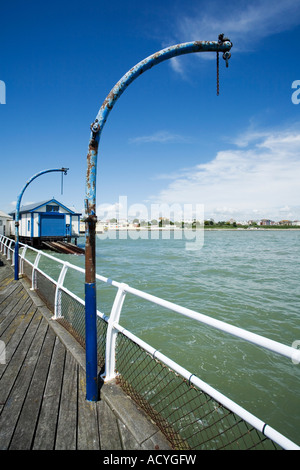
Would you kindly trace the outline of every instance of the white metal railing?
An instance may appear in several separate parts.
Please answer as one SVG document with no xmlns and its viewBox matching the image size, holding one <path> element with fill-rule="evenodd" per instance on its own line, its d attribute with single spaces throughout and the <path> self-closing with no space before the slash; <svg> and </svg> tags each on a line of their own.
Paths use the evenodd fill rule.
<svg viewBox="0 0 300 470">
<path fill-rule="evenodd" d="M 137 344 L 155 358 L 163 363 L 201 390 L 247 422 L 256 429 L 285 449 L 294 450 L 300 450 L 300 447 L 288 439 L 261 420 L 203 381 L 133 334 L 121 326 L 119 322 L 126 294 L 130 293 L 137 297 L 158 305 L 227 333 L 291 359 L 296 363 L 300 363 L 300 350 L 290 347 L 256 334 L 173 303 L 136 289 L 126 284 L 118 282 L 97 274 L 96 280 L 115 287 L 117 291 L 109 317 L 97 310 L 97 315 L 108 324 L 106 337 L 105 370 L 103 378 L 106 382 L 115 378 L 115 351 L 116 339 L 118 331 Z M 23 274 L 23 265 L 27 249 L 37 253 L 34 262 L 26 261 L 32 268 L 32 290 L 36 287 L 36 272 L 40 272 L 47 278 L 56 285 L 53 320 L 61 317 L 60 292 L 63 291 L 83 305 L 86 303 L 63 285 L 68 268 L 85 274 L 84 269 L 50 255 L 27 245 L 19 244 L 23 249 L 20 255 L 20 274 Z M 57 281 L 39 268 L 39 262 L 42 256 L 53 260 L 61 265 L 61 270 Z M 0 235 L 0 251 L 14 263 L 12 240 Z"/>
</svg>

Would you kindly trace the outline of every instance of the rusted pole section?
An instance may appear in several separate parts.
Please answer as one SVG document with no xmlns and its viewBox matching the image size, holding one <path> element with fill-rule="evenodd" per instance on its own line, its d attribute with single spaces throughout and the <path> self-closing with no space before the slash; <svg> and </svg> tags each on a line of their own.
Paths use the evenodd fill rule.
<svg viewBox="0 0 300 470">
<path fill-rule="evenodd" d="M 116 84 L 106 98 L 103 103 L 94 122 L 91 126 L 91 133 L 87 157 L 86 194 L 85 206 L 86 212 L 85 223 L 86 240 L 85 253 L 85 308 L 86 330 L 86 399 L 90 401 L 97 401 L 98 397 L 97 372 L 97 361 L 96 300 L 95 229 L 97 219 L 96 214 L 96 179 L 98 147 L 102 130 L 109 114 L 117 100 L 128 86 L 131 83 L 143 73 L 159 63 L 177 56 L 197 52 L 223 52 L 223 58 L 228 62 L 232 45 L 231 41 L 220 33 L 218 41 L 197 41 L 179 44 L 161 50 L 143 60 L 129 70 Z"/>
<path fill-rule="evenodd" d="M 50 169 L 44 170 L 36 174 L 29 179 L 26 183 L 22 190 L 17 199 L 15 219 L 15 240 L 14 263 L 14 279 L 17 280 L 19 279 L 19 262 L 18 258 L 19 250 L 19 217 L 21 201 L 24 192 L 28 186 L 33 180 L 42 175 L 46 173 L 59 171 L 64 173 L 66 176 L 68 168 L 61 168 L 59 169 Z"/>
<path fill-rule="evenodd" d="M 93 131 L 92 133 L 89 144 L 87 159 L 86 193 L 85 208 L 86 213 L 85 224 L 85 233 L 86 237 L 85 248 L 85 333 L 86 355 L 86 399 L 89 401 L 98 401 L 98 375 L 97 352 L 97 322 L 96 317 L 97 313 L 96 290 L 96 284 L 95 280 L 96 270 L 96 257 L 95 253 L 96 245 L 95 241 L 96 215 L 96 167 L 98 147 L 98 142 Z"/>
</svg>

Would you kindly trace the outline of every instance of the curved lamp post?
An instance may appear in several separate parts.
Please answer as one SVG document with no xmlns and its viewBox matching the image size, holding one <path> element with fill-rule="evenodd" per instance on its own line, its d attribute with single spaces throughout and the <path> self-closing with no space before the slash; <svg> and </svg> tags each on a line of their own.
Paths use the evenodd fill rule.
<svg viewBox="0 0 300 470">
<path fill-rule="evenodd" d="M 223 52 L 223 57 L 226 61 L 226 66 L 230 57 L 229 52 L 232 46 L 231 41 L 220 33 L 218 41 L 197 41 L 179 44 L 167 48 L 157 52 L 141 61 L 127 72 L 117 83 L 105 99 L 92 126 L 87 158 L 86 192 L 85 209 L 86 213 L 85 222 L 85 231 L 86 235 L 85 250 L 85 314 L 86 336 L 86 399 L 90 401 L 97 401 L 98 397 L 97 370 L 97 352 L 96 309 L 95 244 L 95 228 L 97 219 L 96 214 L 96 180 L 98 147 L 102 131 L 109 114 L 117 100 L 128 86 L 131 83 L 143 73 L 159 63 L 177 56 L 197 52 L 217 52 L 217 58 L 219 52 Z"/>
<path fill-rule="evenodd" d="M 29 179 L 26 183 L 18 197 L 16 206 L 15 225 L 15 240 L 14 263 L 15 266 L 14 271 L 14 279 L 17 280 L 19 279 L 19 261 L 18 257 L 19 251 L 19 217 L 21 201 L 23 194 L 25 190 L 32 181 L 43 174 L 50 172 L 54 172 L 58 171 L 63 172 L 66 176 L 68 168 L 61 168 L 59 169 L 52 169 L 44 170 L 36 174 Z"/>
</svg>

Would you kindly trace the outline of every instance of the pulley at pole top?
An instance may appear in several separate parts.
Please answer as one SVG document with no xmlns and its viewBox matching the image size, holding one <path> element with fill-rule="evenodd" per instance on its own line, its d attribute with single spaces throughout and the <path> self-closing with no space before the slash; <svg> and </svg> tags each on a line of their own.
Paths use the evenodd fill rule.
<svg viewBox="0 0 300 470">
<path fill-rule="evenodd" d="M 219 96 L 219 54 L 218 50 L 216 54 L 217 58 L 217 96 Z M 219 44 L 223 44 L 225 42 L 230 42 L 232 48 L 232 42 L 227 38 L 225 37 L 224 39 L 224 35 L 223 33 L 219 35 L 218 42 Z M 230 59 L 231 55 L 232 54 L 228 51 L 225 51 L 222 56 L 225 61 L 226 61 L 226 68 L 228 68 L 228 60 Z"/>
<path fill-rule="evenodd" d="M 62 166 L 61 172 L 62 170 L 61 177 L 61 196 L 63 193 L 63 176 L 66 175 L 67 175 L 67 170 L 68 172 L 69 168 L 63 168 Z"/>
</svg>

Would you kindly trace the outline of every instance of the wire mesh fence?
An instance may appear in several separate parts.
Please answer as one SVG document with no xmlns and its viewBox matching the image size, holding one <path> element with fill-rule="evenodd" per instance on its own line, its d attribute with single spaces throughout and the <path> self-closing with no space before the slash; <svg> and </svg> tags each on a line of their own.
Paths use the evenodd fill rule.
<svg viewBox="0 0 300 470">
<path fill-rule="evenodd" d="M 34 283 L 35 289 L 38 294 L 42 299 L 50 310 L 54 312 L 55 295 L 56 289 L 56 285 L 40 272 L 36 270 L 35 274 L 35 278 Z"/>
<path fill-rule="evenodd" d="M 281 448 L 274 443 L 235 414 L 214 400 L 208 395 L 191 384 L 123 335 L 119 332 L 117 343 L 117 367 L 118 374 L 117 381 L 125 392 L 132 397 L 137 404 L 151 417 L 166 436 L 174 449 L 185 450 L 200 450 L 225 449 L 236 450 L 257 449 L 272 450 Z"/>
<path fill-rule="evenodd" d="M 60 313 L 57 321 L 67 329 L 77 340 L 81 346 L 85 348 L 85 308 L 84 304 L 80 302 L 64 291 L 60 291 L 58 301 L 60 304 Z M 105 349 L 106 341 L 107 323 L 98 316 L 97 319 L 97 342 L 98 364 L 101 370 L 104 366 L 105 360 Z"/>
</svg>

